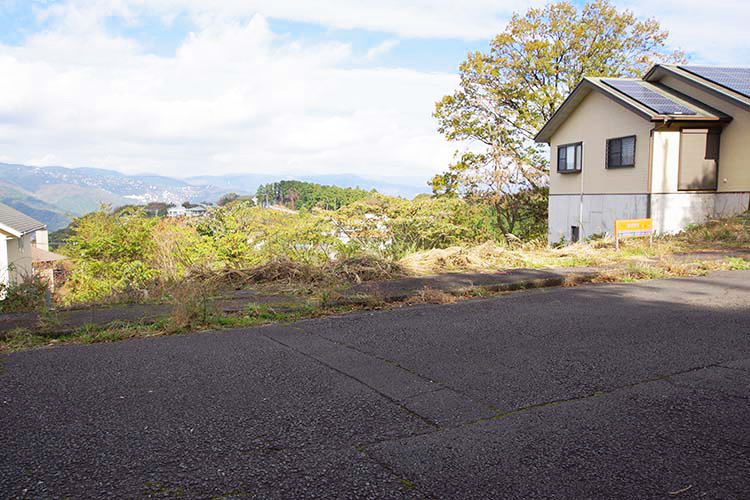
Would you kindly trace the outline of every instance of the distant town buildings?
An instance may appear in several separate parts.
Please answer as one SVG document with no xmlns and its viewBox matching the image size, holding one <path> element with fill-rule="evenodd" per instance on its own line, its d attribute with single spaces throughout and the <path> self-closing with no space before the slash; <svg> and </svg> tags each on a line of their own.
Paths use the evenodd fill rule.
<svg viewBox="0 0 750 500">
<path fill-rule="evenodd" d="M 201 205 L 196 206 L 188 208 L 181 206 L 177 206 L 168 208 L 167 213 L 167 217 L 199 217 L 207 215 L 207 207 Z"/>
</svg>

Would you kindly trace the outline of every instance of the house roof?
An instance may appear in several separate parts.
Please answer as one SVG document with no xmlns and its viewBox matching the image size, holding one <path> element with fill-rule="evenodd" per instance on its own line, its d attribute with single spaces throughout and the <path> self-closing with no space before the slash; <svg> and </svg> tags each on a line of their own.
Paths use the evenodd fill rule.
<svg viewBox="0 0 750 500">
<path fill-rule="evenodd" d="M 576 87 L 534 138 L 538 142 L 548 142 L 553 134 L 592 91 L 597 91 L 645 119 L 654 122 L 670 121 L 693 122 L 730 122 L 732 117 L 697 100 L 667 87 L 655 81 L 649 81 L 632 78 L 614 78 L 586 77 Z"/>
<path fill-rule="evenodd" d="M 25 234 L 33 232 L 37 230 L 44 229 L 47 225 L 22 213 L 7 205 L 0 203 L 0 230 L 13 236 L 20 237 Z"/>
<path fill-rule="evenodd" d="M 599 92 L 629 110 L 647 120 L 656 122 L 667 121 L 697 121 L 701 122 L 712 121 L 723 122 L 730 121 L 731 117 L 696 100 L 662 85 L 637 79 L 586 77 L 578 85 L 534 138 L 538 142 L 548 142 L 553 134 L 591 92 Z M 633 81 L 639 92 L 628 91 L 627 87 Z"/>
<path fill-rule="evenodd" d="M 32 258 L 32 262 L 36 263 L 39 262 L 52 262 L 69 259 L 69 257 L 42 249 L 32 245 L 31 252 Z"/>
<path fill-rule="evenodd" d="M 644 80 L 651 82 L 658 82 L 666 76 L 673 76 L 693 86 L 706 91 L 726 101 L 736 105 L 746 110 L 750 110 L 750 68 L 736 68 L 681 65 L 671 65 L 657 64 L 650 69 L 648 73 L 644 76 Z"/>
</svg>

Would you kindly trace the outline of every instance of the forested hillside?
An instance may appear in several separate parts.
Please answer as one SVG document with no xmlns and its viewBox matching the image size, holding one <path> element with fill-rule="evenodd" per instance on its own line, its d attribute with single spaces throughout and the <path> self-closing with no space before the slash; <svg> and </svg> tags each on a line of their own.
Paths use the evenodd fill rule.
<svg viewBox="0 0 750 500">
<path fill-rule="evenodd" d="M 323 185 L 308 182 L 288 180 L 261 185 L 257 191 L 258 203 L 264 205 L 279 204 L 295 210 L 310 209 L 316 207 L 328 210 L 335 210 L 370 196 L 376 190 L 368 191 L 357 188 L 342 188 L 337 186 Z"/>
</svg>

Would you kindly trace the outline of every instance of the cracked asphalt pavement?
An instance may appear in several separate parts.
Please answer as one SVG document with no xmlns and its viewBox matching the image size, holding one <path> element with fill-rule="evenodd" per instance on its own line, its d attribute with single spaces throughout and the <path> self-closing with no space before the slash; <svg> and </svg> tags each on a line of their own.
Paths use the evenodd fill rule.
<svg viewBox="0 0 750 500">
<path fill-rule="evenodd" d="M 346 315 L 266 327 L 33 350 L 0 357 L 0 499 L 243 498 L 437 498 L 441 499 L 570 498 L 691 498 L 750 499 L 750 271 L 726 271 L 706 277 L 530 291 L 495 298 Z"/>
</svg>

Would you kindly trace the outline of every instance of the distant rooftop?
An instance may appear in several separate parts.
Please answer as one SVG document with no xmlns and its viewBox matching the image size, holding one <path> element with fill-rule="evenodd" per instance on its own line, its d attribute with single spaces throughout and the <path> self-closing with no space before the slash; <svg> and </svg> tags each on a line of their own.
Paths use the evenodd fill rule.
<svg viewBox="0 0 750 500">
<path fill-rule="evenodd" d="M 36 263 L 48 262 L 52 262 L 69 259 L 64 255 L 59 254 L 42 249 L 32 245 L 31 252 L 32 250 L 32 261 Z"/>
</svg>

